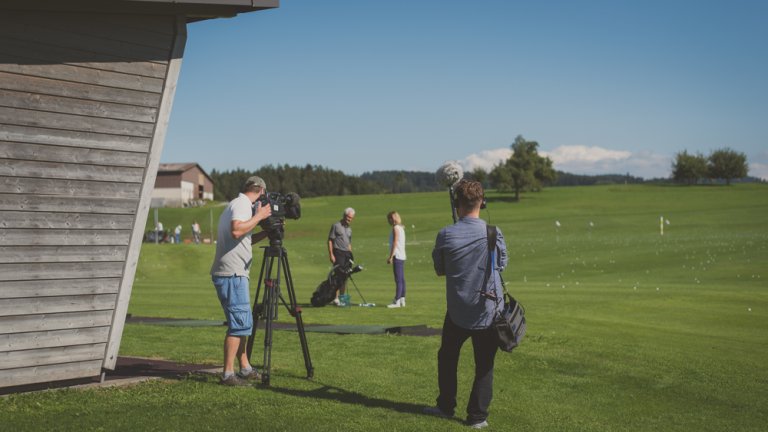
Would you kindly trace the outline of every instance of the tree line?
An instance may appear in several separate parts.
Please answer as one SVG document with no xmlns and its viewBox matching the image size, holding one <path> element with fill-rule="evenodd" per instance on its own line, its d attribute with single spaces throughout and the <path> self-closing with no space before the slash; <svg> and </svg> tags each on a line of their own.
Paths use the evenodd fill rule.
<svg viewBox="0 0 768 432">
<path fill-rule="evenodd" d="M 711 182 L 719 180 L 724 180 L 728 186 L 732 180 L 747 177 L 748 167 L 746 155 L 728 148 L 713 151 L 707 158 L 700 153 L 690 154 L 686 150 L 676 154 L 672 167 L 672 179 L 676 182 L 692 185 L 707 181 Z"/>
<path fill-rule="evenodd" d="M 258 175 L 264 179 L 269 191 L 285 193 L 294 192 L 303 197 L 338 195 L 376 194 L 387 192 L 379 183 L 359 177 L 347 175 L 340 171 L 309 164 L 303 167 L 286 165 L 266 165 L 254 171 L 245 170 L 240 168 L 229 171 L 218 171 L 214 169 L 210 174 L 214 184 L 214 196 L 216 200 L 230 200 L 236 197 L 247 178 L 253 175 Z"/>
<path fill-rule="evenodd" d="M 228 171 L 212 170 L 210 175 L 214 182 L 214 195 L 216 200 L 230 200 L 237 196 L 246 179 L 253 175 L 259 175 L 266 181 L 269 190 L 283 193 L 294 192 L 303 197 L 368 194 L 421 192 L 439 191 L 445 188 L 438 183 L 434 172 L 392 170 L 367 172 L 359 176 L 349 175 L 342 172 L 315 165 L 296 166 L 284 165 L 266 165 L 254 171 L 239 169 Z M 553 160 L 538 153 L 539 142 L 526 140 L 523 136 L 517 136 L 511 145 L 512 153 L 508 159 L 500 162 L 488 171 L 479 168 L 465 173 L 465 177 L 479 181 L 488 189 L 512 193 L 518 201 L 522 192 L 536 192 L 547 186 L 565 186 L 657 182 L 661 179 L 646 180 L 628 174 L 578 175 L 555 170 Z M 724 180 L 728 185 L 732 180 L 746 177 L 748 170 L 745 155 L 726 148 L 712 152 L 708 157 L 683 151 L 677 154 L 672 166 L 672 181 L 694 184 L 707 180 Z"/>
</svg>

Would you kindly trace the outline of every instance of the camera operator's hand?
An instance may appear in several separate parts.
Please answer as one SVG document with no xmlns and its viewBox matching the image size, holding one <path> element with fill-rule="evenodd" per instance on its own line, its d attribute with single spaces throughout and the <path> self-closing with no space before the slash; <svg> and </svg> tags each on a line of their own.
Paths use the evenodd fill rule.
<svg viewBox="0 0 768 432">
<path fill-rule="evenodd" d="M 271 207 L 268 205 L 263 207 L 257 201 L 254 214 L 250 219 L 245 221 L 239 220 L 232 220 L 231 231 L 232 238 L 239 239 L 245 235 L 249 235 L 258 224 L 261 221 L 267 218 L 271 215 Z"/>
<path fill-rule="evenodd" d="M 270 205 L 266 205 L 262 206 L 261 202 L 256 201 L 256 210 L 254 216 L 257 220 L 259 222 L 271 216 L 272 210 Z"/>
</svg>

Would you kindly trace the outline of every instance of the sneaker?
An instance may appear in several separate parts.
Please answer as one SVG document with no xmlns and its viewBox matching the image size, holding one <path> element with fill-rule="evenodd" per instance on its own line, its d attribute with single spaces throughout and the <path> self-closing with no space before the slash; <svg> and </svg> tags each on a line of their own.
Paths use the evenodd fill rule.
<svg viewBox="0 0 768 432">
<path fill-rule="evenodd" d="M 220 383 L 221 385 L 230 386 L 247 386 L 250 384 L 245 380 L 243 379 L 234 374 L 232 375 L 231 375 L 226 378 L 221 378 Z"/>
<path fill-rule="evenodd" d="M 431 407 L 426 407 L 421 411 L 425 414 L 444 418 L 451 418 L 454 416 L 444 413 L 439 407 L 435 406 L 429 406 Z"/>
<path fill-rule="evenodd" d="M 489 424 L 486 419 L 483 421 L 478 423 L 470 424 L 469 427 L 473 429 L 481 429 L 485 428 L 489 426 Z"/>
<path fill-rule="evenodd" d="M 406 307 L 405 297 L 401 297 L 399 300 L 399 303 L 400 307 Z"/>
<path fill-rule="evenodd" d="M 396 300 L 392 303 L 386 306 L 389 308 L 397 308 L 401 307 L 399 300 Z"/>
<path fill-rule="evenodd" d="M 243 380 L 256 381 L 260 381 L 262 377 L 262 376 L 254 367 L 249 373 L 245 374 L 244 374 L 242 370 L 236 374 L 239 378 Z"/>
</svg>

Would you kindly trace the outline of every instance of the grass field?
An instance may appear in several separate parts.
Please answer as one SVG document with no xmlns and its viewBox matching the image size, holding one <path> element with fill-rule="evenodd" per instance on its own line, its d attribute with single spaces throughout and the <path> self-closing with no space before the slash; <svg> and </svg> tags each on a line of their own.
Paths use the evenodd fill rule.
<svg viewBox="0 0 768 432">
<path fill-rule="evenodd" d="M 549 189 L 513 203 L 507 195 L 491 194 L 484 218 L 502 229 L 509 249 L 510 265 L 504 274 L 512 292 L 527 308 L 528 336 L 513 354 L 498 353 L 489 430 L 554 431 L 763 431 L 768 421 L 768 186 L 697 187 L 616 185 Z M 56 391 L 0 398 L 0 417 L 3 430 L 323 430 L 466 430 L 462 423 L 419 415 L 421 408 L 435 402 L 437 337 L 307 333 L 316 379 L 307 382 L 299 342 L 294 331 L 275 331 L 272 388 L 232 388 L 217 386 L 215 377 L 191 376 L 186 380 L 154 382 L 118 389 Z M 376 302 L 377 308 L 303 308 L 305 324 L 421 325 L 439 328 L 445 312 L 443 280 L 434 275 L 430 255 L 435 235 L 451 219 L 446 193 L 315 198 L 302 201 L 303 219 L 287 222 L 285 243 L 300 304 L 306 302 L 329 269 L 325 239 L 329 228 L 347 205 L 357 209 L 353 239 L 355 259 L 367 268 L 354 279 L 368 302 Z M 213 245 L 144 244 L 128 313 L 137 316 L 223 320 L 208 274 L 213 254 Z M 221 364 L 222 327 L 178 327 L 128 324 L 125 330 L 120 354 L 200 363 Z M 407 308 L 386 309 L 395 291 L 390 268 L 386 263 L 388 227 L 385 216 L 392 208 L 399 211 L 407 228 Z M 167 228 L 181 222 L 188 236 L 191 220 L 198 219 L 207 234 L 209 217 L 218 218 L 221 207 L 161 210 L 160 217 Z M 463 416 L 472 376 L 471 345 L 466 345 L 461 363 L 458 416 Z M 262 249 L 254 249 L 253 285 L 257 278 Z M 254 363 L 261 363 L 260 339 L 254 352 Z M 660 236 L 659 217 L 669 220 Z M 361 300 L 350 284 L 353 301 Z"/>
</svg>

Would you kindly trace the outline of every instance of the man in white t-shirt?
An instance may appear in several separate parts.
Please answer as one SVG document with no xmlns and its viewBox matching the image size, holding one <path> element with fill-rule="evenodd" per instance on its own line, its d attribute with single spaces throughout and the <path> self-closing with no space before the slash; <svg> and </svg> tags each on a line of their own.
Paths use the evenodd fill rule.
<svg viewBox="0 0 768 432">
<path fill-rule="evenodd" d="M 258 223 L 271 215 L 271 209 L 269 205 L 262 207 L 257 201 L 266 191 L 265 181 L 257 176 L 251 176 L 246 182 L 239 196 L 230 202 L 219 219 L 215 258 L 210 273 L 228 323 L 228 329 L 224 345 L 224 365 L 221 385 L 247 385 L 247 380 L 260 378 L 259 374 L 251 366 L 245 350 L 247 338 L 252 333 L 253 319 L 250 303 L 249 280 L 249 271 L 253 256 L 251 246 L 268 235 L 264 231 L 250 235 Z M 233 363 L 236 358 L 239 362 L 240 371 L 235 375 Z"/>
</svg>

